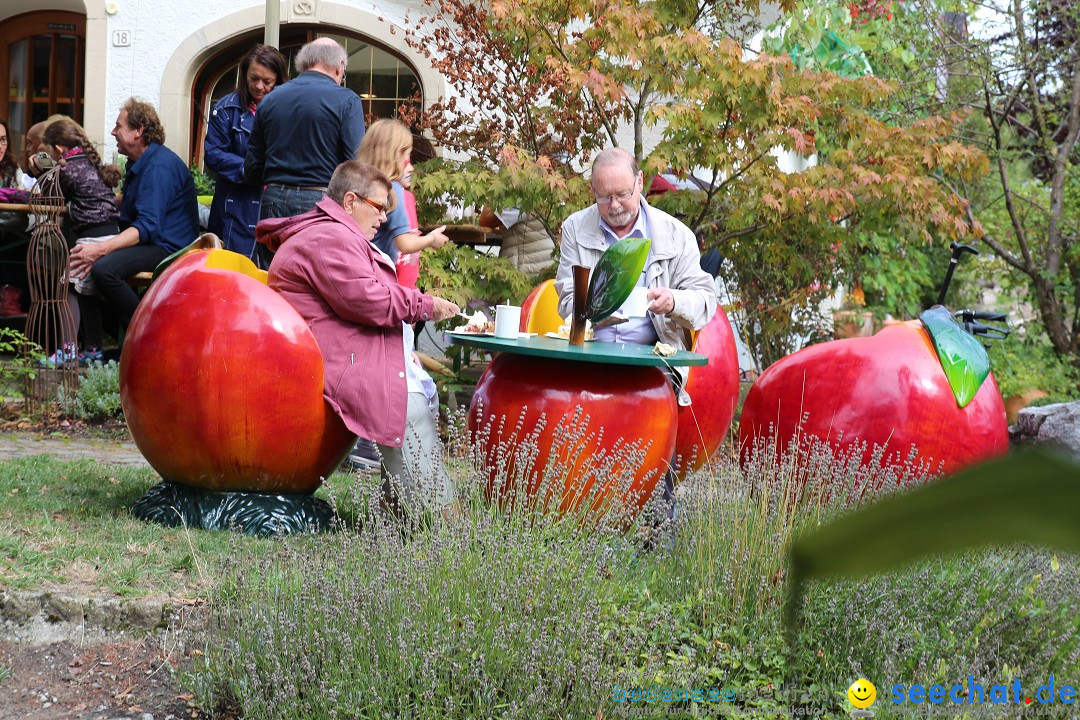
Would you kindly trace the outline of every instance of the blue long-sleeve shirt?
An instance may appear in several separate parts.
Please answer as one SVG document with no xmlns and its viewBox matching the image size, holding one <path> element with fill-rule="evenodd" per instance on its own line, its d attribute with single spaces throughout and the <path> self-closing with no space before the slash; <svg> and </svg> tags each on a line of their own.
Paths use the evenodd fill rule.
<svg viewBox="0 0 1080 720">
<path fill-rule="evenodd" d="M 208 222 L 208 230 L 215 233 L 224 241 L 226 248 L 247 257 L 252 257 L 255 242 L 254 229 L 260 214 L 261 188 L 248 185 L 243 178 L 244 162 L 255 115 L 250 108 L 243 106 L 237 92 L 232 92 L 217 103 L 210 116 L 205 139 L 205 166 L 217 174 L 215 191 Z"/>
<path fill-rule="evenodd" d="M 277 184 L 304 187 L 326 187 L 335 169 L 342 162 L 353 159 L 364 134 L 364 120 L 362 102 L 355 92 L 336 84 L 331 76 L 309 69 L 267 95 L 259 104 L 248 145 L 244 168 L 245 181 L 253 185 Z"/>
<path fill-rule="evenodd" d="M 154 244 L 172 252 L 187 246 L 196 239 L 199 231 L 199 222 L 196 192 L 189 168 L 172 150 L 153 142 L 144 151 L 137 161 L 127 167 L 120 210 L 120 229 L 134 227 L 138 229 L 141 244 Z"/>
</svg>

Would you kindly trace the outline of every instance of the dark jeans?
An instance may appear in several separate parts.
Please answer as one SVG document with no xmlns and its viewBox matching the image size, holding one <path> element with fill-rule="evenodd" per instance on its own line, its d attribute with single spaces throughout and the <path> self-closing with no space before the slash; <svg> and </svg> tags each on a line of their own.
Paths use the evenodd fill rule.
<svg viewBox="0 0 1080 720">
<path fill-rule="evenodd" d="M 260 219 L 289 217 L 301 214 L 310 210 L 325 196 L 324 192 L 317 190 L 308 190 L 267 185 L 263 191 L 260 204 Z M 256 242 L 256 254 L 255 263 L 262 269 L 268 269 L 274 254 L 264 245 Z"/>
<path fill-rule="evenodd" d="M 134 246 L 117 250 L 97 260 L 91 270 L 91 277 L 97 289 L 105 299 L 106 304 L 112 308 L 123 326 L 128 326 L 138 304 L 139 297 L 133 288 L 125 282 L 125 278 L 136 273 L 153 271 L 160 262 L 171 253 L 155 244 L 140 244 Z"/>
</svg>

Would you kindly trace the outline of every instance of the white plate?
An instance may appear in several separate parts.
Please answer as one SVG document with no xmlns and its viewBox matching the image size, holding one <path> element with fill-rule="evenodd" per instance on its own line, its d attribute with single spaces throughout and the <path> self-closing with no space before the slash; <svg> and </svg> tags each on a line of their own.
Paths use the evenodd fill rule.
<svg viewBox="0 0 1080 720">
<path fill-rule="evenodd" d="M 445 331 L 446 334 L 464 337 L 494 337 L 494 332 L 485 332 L 481 333 L 461 331 Z"/>
</svg>

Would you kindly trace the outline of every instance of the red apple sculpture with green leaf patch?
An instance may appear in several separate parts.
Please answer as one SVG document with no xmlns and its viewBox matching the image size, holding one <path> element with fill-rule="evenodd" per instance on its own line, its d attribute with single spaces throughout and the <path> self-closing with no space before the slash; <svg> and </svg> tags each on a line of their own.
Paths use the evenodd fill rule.
<svg viewBox="0 0 1080 720">
<path fill-rule="evenodd" d="M 697 333 L 691 351 L 708 356 L 708 365 L 689 368 L 685 389 L 693 402 L 687 406 L 678 406 L 678 427 L 675 450 L 677 475 L 681 480 L 689 473 L 702 467 L 713 456 L 730 427 L 739 397 L 739 367 L 734 335 L 725 312 L 719 308 L 711 320 Z"/>
<path fill-rule="evenodd" d="M 887 327 L 871 337 L 836 340 L 810 346 L 776 362 L 759 377 L 746 398 L 740 419 L 739 440 L 743 457 L 767 440 L 775 440 L 777 448 L 784 452 L 798 433 L 801 443 L 816 438 L 849 453 L 860 443 L 868 445 L 862 459 L 868 459 L 875 444 L 888 449 L 882 462 L 900 467 L 913 446 L 918 452 L 916 460 L 947 473 L 1008 451 L 1008 433 L 1003 401 L 981 343 L 962 329 L 943 306 L 934 306 L 917 320 Z"/>
<path fill-rule="evenodd" d="M 156 279 L 137 308 L 124 342 L 120 366 L 121 402 L 132 437 L 152 467 L 167 481 L 212 491 L 248 491 L 279 494 L 312 493 L 343 459 L 356 439 L 323 399 L 323 356 L 307 324 L 288 302 L 265 284 L 265 274 L 242 256 L 226 250 L 200 250 L 181 256 Z"/>
</svg>

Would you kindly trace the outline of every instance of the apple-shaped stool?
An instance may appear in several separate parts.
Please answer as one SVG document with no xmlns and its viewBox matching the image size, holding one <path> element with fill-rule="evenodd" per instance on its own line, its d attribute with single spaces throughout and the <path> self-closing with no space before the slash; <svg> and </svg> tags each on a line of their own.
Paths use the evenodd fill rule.
<svg viewBox="0 0 1080 720">
<path fill-rule="evenodd" d="M 309 327 L 291 305 L 265 284 L 266 275 L 245 257 L 226 250 L 199 250 L 180 257 L 154 281 L 140 303 L 126 334 L 120 361 L 121 400 L 127 423 L 141 453 L 165 481 L 137 502 L 133 510 L 136 516 L 170 525 L 239 529 L 249 534 L 268 534 L 326 527 L 334 518 L 328 505 L 311 495 L 338 466 L 356 440 L 323 398 L 323 356 Z"/>
<path fill-rule="evenodd" d="M 743 456 L 770 440 L 783 452 L 797 435 L 803 444 L 815 438 L 845 452 L 855 452 L 863 442 L 867 446 L 861 458 L 867 462 L 875 445 L 887 448 L 881 464 L 901 469 L 912 446 L 917 450 L 916 462 L 926 462 L 932 471 L 942 464 L 945 474 L 1008 451 L 1008 434 L 1003 400 L 991 372 L 983 380 L 968 385 L 960 403 L 929 333 L 918 320 L 884 328 L 872 337 L 836 340 L 807 347 L 774 363 L 757 379 L 744 402 L 739 431 Z M 961 363 L 961 353 L 950 353 L 954 360 Z"/>
<path fill-rule="evenodd" d="M 678 429 L 675 449 L 677 478 L 682 479 L 691 472 L 700 469 L 713 456 L 729 429 L 739 399 L 739 367 L 734 335 L 727 317 L 719 308 L 711 320 L 697 333 L 691 351 L 708 357 L 708 365 L 689 368 L 685 389 L 692 401 L 691 405 L 678 407 Z"/>
<path fill-rule="evenodd" d="M 725 313 L 719 310 L 706 326 L 696 333 L 691 350 L 708 358 L 708 365 L 689 369 L 685 388 L 692 399 L 692 405 L 678 407 L 677 432 L 675 450 L 677 479 L 682 479 L 691 472 L 700 469 L 713 455 L 728 432 L 738 403 L 739 387 L 738 356 L 732 329 Z M 563 321 L 558 312 L 558 297 L 553 280 L 546 280 L 535 287 L 522 304 L 520 331 L 542 334 L 556 331 Z"/>
<path fill-rule="evenodd" d="M 575 513 L 626 528 L 649 500 L 672 459 L 676 436 L 677 404 L 670 382 L 661 369 L 666 364 L 705 364 L 705 357 L 684 351 L 665 359 L 653 354 L 652 347 L 590 341 L 577 348 L 565 340 L 541 337 L 507 339 L 446 333 L 452 343 L 500 352 L 487 367 L 474 392 L 468 419 L 474 450 L 485 475 L 489 497 L 500 503 L 522 503 L 541 512 Z"/>
<path fill-rule="evenodd" d="M 563 320 L 558 311 L 558 294 L 553 280 L 549 279 L 542 282 L 533 289 L 522 303 L 519 328 L 520 332 L 531 332 L 543 335 L 549 332 L 557 332 L 559 326 L 563 324 Z"/>
</svg>

